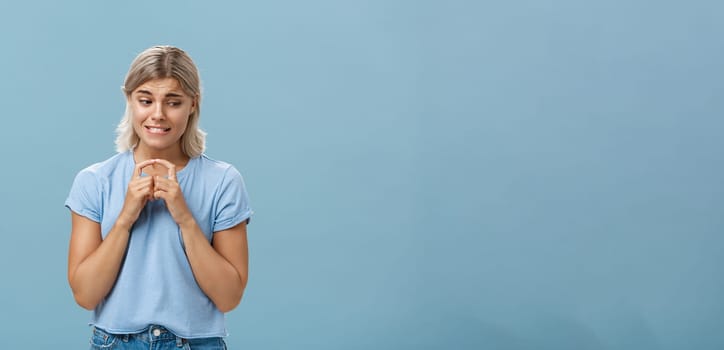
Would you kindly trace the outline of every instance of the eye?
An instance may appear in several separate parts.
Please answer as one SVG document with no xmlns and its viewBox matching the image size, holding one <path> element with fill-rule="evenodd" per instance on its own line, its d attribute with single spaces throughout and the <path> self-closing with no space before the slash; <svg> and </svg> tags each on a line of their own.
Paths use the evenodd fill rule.
<svg viewBox="0 0 724 350">
<path fill-rule="evenodd" d="M 142 98 L 137 101 L 142 105 L 149 105 L 153 102 L 151 100 L 144 98 Z"/>
<path fill-rule="evenodd" d="M 176 107 L 181 106 L 182 102 L 180 101 L 171 101 L 167 102 L 168 105 L 172 107 Z"/>
</svg>

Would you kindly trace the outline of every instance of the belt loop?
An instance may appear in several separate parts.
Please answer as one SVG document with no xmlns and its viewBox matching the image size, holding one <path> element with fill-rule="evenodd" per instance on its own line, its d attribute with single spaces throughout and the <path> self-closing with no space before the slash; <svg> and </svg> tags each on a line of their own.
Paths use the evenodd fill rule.
<svg viewBox="0 0 724 350">
<path fill-rule="evenodd" d="M 180 348 L 181 347 L 182 347 L 184 342 L 184 338 L 182 338 L 178 336 L 176 336 L 176 346 Z"/>
</svg>

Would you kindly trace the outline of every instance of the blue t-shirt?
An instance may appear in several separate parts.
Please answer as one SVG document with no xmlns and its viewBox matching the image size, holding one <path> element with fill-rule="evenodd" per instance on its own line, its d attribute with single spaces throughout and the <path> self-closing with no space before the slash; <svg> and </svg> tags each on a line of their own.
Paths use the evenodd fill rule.
<svg viewBox="0 0 724 350">
<path fill-rule="evenodd" d="M 180 230 L 168 211 L 163 200 L 159 199 L 147 203 L 132 228 L 126 256 L 122 264 L 116 283 L 110 292 L 94 311 L 91 324 L 112 333 L 135 333 L 143 330 L 151 324 L 161 325 L 183 338 L 226 337 L 225 316 L 202 291 L 195 280 L 185 253 Z M 239 172 L 229 164 L 202 155 L 190 159 L 186 166 L 176 174 L 187 204 L 199 226 L 210 242 L 214 232 L 231 228 L 250 218 L 252 212 L 243 180 Z M 100 223 L 103 239 L 107 236 L 123 206 L 128 183 L 134 174 L 135 162 L 131 151 L 127 151 L 84 169 L 77 174 L 65 204 L 71 211 Z"/>
</svg>

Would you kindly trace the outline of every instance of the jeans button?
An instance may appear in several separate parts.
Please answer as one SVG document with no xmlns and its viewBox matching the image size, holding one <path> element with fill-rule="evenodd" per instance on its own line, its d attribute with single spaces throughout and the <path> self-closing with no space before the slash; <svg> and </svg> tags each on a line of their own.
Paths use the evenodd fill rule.
<svg viewBox="0 0 724 350">
<path fill-rule="evenodd" d="M 154 329 L 153 331 L 153 335 L 157 337 L 161 335 L 161 330 L 159 329 Z"/>
</svg>

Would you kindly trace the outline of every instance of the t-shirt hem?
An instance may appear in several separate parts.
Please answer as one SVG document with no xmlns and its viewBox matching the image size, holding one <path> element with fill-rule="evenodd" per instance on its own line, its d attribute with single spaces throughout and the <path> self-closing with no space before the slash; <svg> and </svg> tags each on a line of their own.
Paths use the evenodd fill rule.
<svg viewBox="0 0 724 350">
<path fill-rule="evenodd" d="M 77 210 L 73 208 L 70 204 L 65 204 L 66 209 L 67 208 L 73 212 L 79 215 L 87 218 L 95 222 L 100 223 L 100 218 L 92 212 L 86 209 Z"/>
<path fill-rule="evenodd" d="M 164 325 L 159 325 L 166 328 L 175 335 L 182 338 L 189 339 L 194 339 L 209 338 L 218 337 L 223 338 L 228 337 L 228 332 L 216 333 L 194 334 L 195 335 L 185 334 L 177 331 Z M 121 328 L 117 328 L 105 327 L 91 322 L 87 324 L 91 327 L 96 327 L 108 333 L 113 334 L 136 334 L 141 333 L 147 330 L 150 325 L 139 329 L 131 330 Z"/>
<path fill-rule="evenodd" d="M 228 229 L 232 228 L 237 225 L 246 220 L 250 220 L 254 212 L 250 209 L 242 213 L 231 219 L 222 221 L 221 223 L 217 223 L 214 227 L 214 232 L 222 231 Z"/>
</svg>

